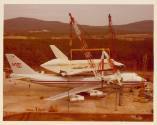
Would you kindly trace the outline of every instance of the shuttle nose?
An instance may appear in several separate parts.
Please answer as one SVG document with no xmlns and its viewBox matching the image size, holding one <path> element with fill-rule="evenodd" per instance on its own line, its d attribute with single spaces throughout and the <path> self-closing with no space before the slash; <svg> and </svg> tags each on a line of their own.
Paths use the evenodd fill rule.
<svg viewBox="0 0 157 125">
<path fill-rule="evenodd" d="M 142 81 L 146 82 L 147 80 L 143 78 L 142 77 Z"/>
<path fill-rule="evenodd" d="M 39 66 L 44 67 L 48 64 L 44 63 Z"/>
<path fill-rule="evenodd" d="M 46 62 L 40 65 L 42 67 L 50 65 L 52 63 L 49 61 L 47 62 Z"/>
</svg>

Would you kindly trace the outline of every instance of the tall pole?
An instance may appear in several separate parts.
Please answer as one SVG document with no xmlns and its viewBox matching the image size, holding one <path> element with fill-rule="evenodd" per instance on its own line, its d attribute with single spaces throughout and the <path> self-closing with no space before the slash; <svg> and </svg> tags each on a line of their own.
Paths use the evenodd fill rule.
<svg viewBox="0 0 157 125">
<path fill-rule="evenodd" d="M 112 57 L 116 58 L 115 57 L 115 39 L 116 37 L 115 32 L 112 25 L 112 18 L 110 14 L 108 16 L 108 20 L 109 24 L 108 25 L 109 39 L 111 40 L 112 52 L 111 53 Z"/>
<path fill-rule="evenodd" d="M 72 46 L 72 40 L 73 36 L 72 29 L 72 25 L 70 25 L 70 37 L 69 46 Z"/>
<path fill-rule="evenodd" d="M 122 102 L 123 90 L 123 86 L 120 86 L 119 89 L 119 106 L 122 106 Z"/>
<path fill-rule="evenodd" d="M 72 90 L 68 88 L 68 114 L 70 110 L 70 90 Z M 69 74 L 67 78 L 68 78 L 67 84 L 68 83 L 69 83 L 70 79 L 70 78 Z M 69 88 L 69 84 L 68 85 Z"/>
<path fill-rule="evenodd" d="M 68 90 L 68 112 L 69 114 L 70 104 L 70 98 L 69 91 L 71 90 Z"/>
</svg>

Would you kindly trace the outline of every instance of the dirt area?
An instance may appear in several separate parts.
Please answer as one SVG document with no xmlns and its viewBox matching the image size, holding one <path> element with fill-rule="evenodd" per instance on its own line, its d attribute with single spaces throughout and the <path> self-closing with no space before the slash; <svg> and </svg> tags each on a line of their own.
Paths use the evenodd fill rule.
<svg viewBox="0 0 157 125">
<path fill-rule="evenodd" d="M 76 113 L 43 113 L 37 112 L 39 113 L 30 112 L 26 112 L 28 113 L 24 113 L 13 115 L 8 116 L 4 118 L 4 121 L 14 121 L 18 120 L 23 121 L 29 120 L 27 121 L 143 121 L 147 122 L 149 121 L 153 121 L 153 118 L 151 114 L 138 114 L 134 115 L 126 114 L 102 114 L 82 113 L 84 114 Z"/>
<path fill-rule="evenodd" d="M 153 114 L 152 115 L 153 109 L 153 104 L 152 100 L 142 101 L 144 102 L 138 101 L 138 99 L 139 89 L 133 89 L 133 92 L 128 89 L 124 89 L 123 95 L 121 99 L 122 101 L 122 105 L 120 106 L 116 105 L 116 95 L 114 91 L 112 91 L 108 92 L 108 90 L 104 89 L 103 91 L 108 93 L 106 94 L 108 95 L 102 98 L 93 98 L 89 96 L 85 96 L 85 101 L 77 102 L 69 102 L 66 98 L 56 101 L 47 101 L 43 99 L 46 98 L 68 90 L 69 88 L 65 86 L 61 86 L 57 87 L 58 86 L 50 87 L 44 86 L 37 84 L 32 83 L 28 81 L 16 80 L 12 81 L 8 79 L 4 79 L 4 105 L 3 109 L 4 115 L 4 121 L 8 117 L 14 114 L 25 113 L 30 113 L 30 112 L 38 114 L 42 113 L 47 113 L 45 114 L 52 113 L 56 113 L 63 114 L 67 113 L 82 114 L 102 114 L 100 115 L 109 114 L 113 114 L 113 116 L 120 116 L 117 114 L 129 114 L 129 116 L 136 117 L 135 114 L 137 114 L 150 115 L 152 120 Z M 93 119 L 102 120 L 102 117 L 98 118 L 100 117 L 92 118 L 96 115 L 91 116 L 91 120 Z M 146 115 L 142 121 L 143 121 L 147 120 Z M 61 118 L 57 120 L 64 120 L 61 115 Z M 20 120 L 19 117 L 14 117 L 18 120 Z M 124 120 L 128 118 L 125 115 Z M 87 118 L 83 118 L 87 120 L 89 119 Z M 38 115 L 35 117 L 37 118 Z M 53 120 L 53 118 L 50 119 Z"/>
</svg>

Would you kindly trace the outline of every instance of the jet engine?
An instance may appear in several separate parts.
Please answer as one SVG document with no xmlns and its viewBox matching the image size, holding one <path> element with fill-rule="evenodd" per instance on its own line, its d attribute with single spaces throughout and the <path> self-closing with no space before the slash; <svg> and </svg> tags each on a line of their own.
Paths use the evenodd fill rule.
<svg viewBox="0 0 157 125">
<path fill-rule="evenodd" d="M 88 91 L 88 92 L 90 96 L 94 96 L 99 97 L 104 96 L 104 93 L 102 91 L 96 90 L 90 90 L 92 91 Z"/>
<path fill-rule="evenodd" d="M 83 101 L 84 101 L 84 96 L 78 95 L 73 95 L 71 96 L 70 97 L 70 102 Z"/>
<path fill-rule="evenodd" d="M 62 76 L 66 76 L 67 74 L 67 72 L 60 70 L 61 77 Z"/>
</svg>

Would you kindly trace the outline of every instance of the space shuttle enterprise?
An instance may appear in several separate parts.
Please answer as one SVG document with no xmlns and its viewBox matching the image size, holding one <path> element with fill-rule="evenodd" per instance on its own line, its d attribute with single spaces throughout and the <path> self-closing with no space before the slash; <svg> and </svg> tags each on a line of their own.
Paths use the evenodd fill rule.
<svg viewBox="0 0 157 125">
<path fill-rule="evenodd" d="M 141 83 L 146 82 L 146 80 L 137 74 L 136 73 L 124 72 L 120 72 L 120 69 L 125 65 L 112 59 L 106 51 L 102 51 L 102 55 L 101 55 L 100 59 L 94 59 L 90 51 L 84 51 L 85 60 L 69 60 L 67 56 L 60 50 L 54 45 L 50 45 L 50 47 L 54 54 L 56 58 L 42 64 L 40 66 L 52 72 L 52 74 L 46 74 L 40 73 L 34 70 L 25 63 L 15 55 L 13 54 L 6 54 L 7 59 L 13 72 L 14 73 L 10 74 L 11 79 L 28 79 L 33 82 L 36 83 L 43 85 L 49 86 L 53 86 L 55 84 L 59 85 L 64 84 L 80 84 L 80 86 L 75 87 L 70 90 L 69 92 L 65 92 L 54 95 L 46 99 L 52 101 L 64 98 L 70 96 L 75 97 L 76 100 L 81 98 L 81 97 L 77 95 L 81 92 L 86 92 L 92 95 L 98 96 L 103 94 L 103 92 L 95 89 L 101 88 L 101 82 L 105 83 L 102 87 L 112 84 L 115 84 L 119 86 L 132 85 L 140 84 Z M 81 49 L 84 50 L 88 48 L 88 46 L 85 39 L 84 39 L 82 34 L 74 17 L 69 13 L 70 19 L 70 24 L 73 28 L 77 37 L 79 40 L 81 45 Z M 85 73 L 87 72 L 91 72 L 94 74 L 91 76 L 76 76 L 79 74 Z M 111 71 L 109 74 L 104 71 Z"/>
</svg>

